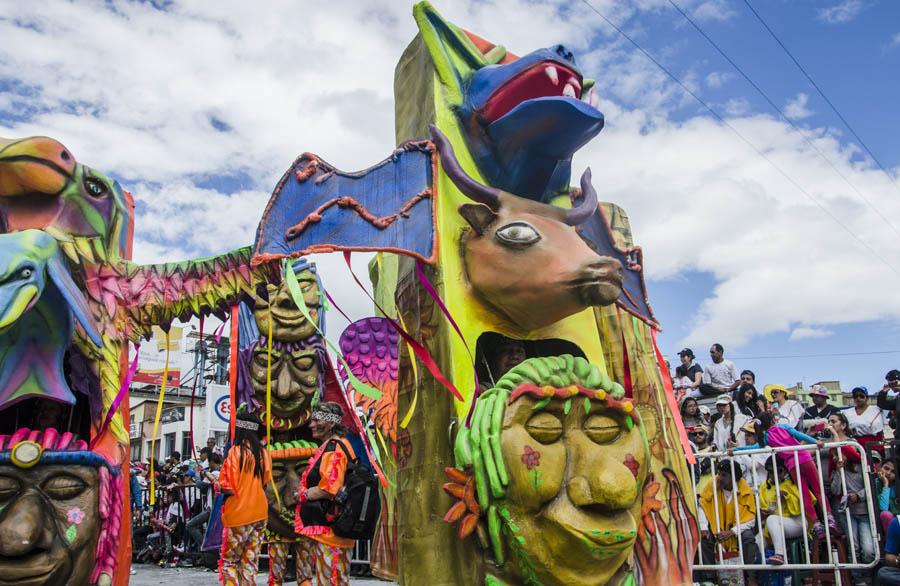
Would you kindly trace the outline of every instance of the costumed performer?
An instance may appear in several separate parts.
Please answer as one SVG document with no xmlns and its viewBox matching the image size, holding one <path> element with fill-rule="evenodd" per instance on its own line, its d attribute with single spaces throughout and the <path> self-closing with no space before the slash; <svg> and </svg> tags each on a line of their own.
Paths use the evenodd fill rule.
<svg viewBox="0 0 900 586">
<path fill-rule="evenodd" d="M 223 586 L 234 586 L 255 585 L 260 549 L 265 537 L 265 529 L 268 516 L 268 507 L 264 489 L 265 484 L 271 481 L 271 458 L 261 444 L 258 436 L 261 424 L 259 418 L 253 414 L 239 411 L 236 416 L 234 443 L 225 460 L 216 485 L 217 489 L 226 496 L 222 509 L 222 518 L 224 529 L 220 559 L 220 581 Z"/>
<path fill-rule="evenodd" d="M 297 575 L 298 586 L 349 586 L 349 553 L 354 544 L 354 540 L 336 536 L 329 524 L 335 521 L 338 507 L 334 500 L 344 485 L 344 479 L 348 463 L 356 458 L 353 448 L 345 438 L 347 428 L 342 424 L 343 410 L 339 404 L 332 402 L 322 402 L 312 413 L 309 425 L 313 436 L 320 444 L 300 482 L 298 515 L 295 520 L 295 532 L 312 540 L 312 547 L 302 547 L 303 551 L 312 551 L 313 563 L 301 564 L 308 572 L 305 576 Z"/>
</svg>

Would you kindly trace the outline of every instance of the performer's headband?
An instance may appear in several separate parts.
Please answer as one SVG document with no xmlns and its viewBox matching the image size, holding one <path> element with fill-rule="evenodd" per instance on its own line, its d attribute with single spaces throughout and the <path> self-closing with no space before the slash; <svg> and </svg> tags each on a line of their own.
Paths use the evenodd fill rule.
<svg viewBox="0 0 900 586">
<path fill-rule="evenodd" d="M 339 424 L 342 420 L 342 416 L 337 414 L 321 410 L 315 410 L 312 415 L 312 419 L 319 421 L 328 422 L 335 424 Z"/>
<path fill-rule="evenodd" d="M 259 431 L 259 424 L 251 421 L 246 421 L 238 419 L 235 422 L 235 426 L 239 428 L 246 429 L 252 431 Z"/>
</svg>

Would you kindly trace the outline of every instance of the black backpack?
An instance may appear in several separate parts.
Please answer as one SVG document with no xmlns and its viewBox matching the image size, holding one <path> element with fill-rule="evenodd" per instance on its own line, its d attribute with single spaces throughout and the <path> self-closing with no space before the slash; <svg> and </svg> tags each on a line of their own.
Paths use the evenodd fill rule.
<svg viewBox="0 0 900 586">
<path fill-rule="evenodd" d="M 331 526 L 335 535 L 343 538 L 368 540 L 374 536 L 376 525 L 380 516 L 381 508 L 380 495 L 377 477 L 369 466 L 360 463 L 358 458 L 351 459 L 344 442 L 337 442 L 348 458 L 348 464 L 345 472 L 344 485 L 334 499 L 339 508 L 339 514 Z"/>
</svg>

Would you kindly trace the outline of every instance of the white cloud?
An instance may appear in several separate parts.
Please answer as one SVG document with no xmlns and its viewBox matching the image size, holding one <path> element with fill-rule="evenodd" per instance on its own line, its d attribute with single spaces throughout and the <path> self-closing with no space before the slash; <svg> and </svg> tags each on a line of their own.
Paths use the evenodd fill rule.
<svg viewBox="0 0 900 586">
<path fill-rule="evenodd" d="M 818 18 L 822 21 L 831 24 L 839 24 L 851 21 L 859 15 L 866 6 L 863 0 L 843 0 L 837 4 L 821 9 L 818 13 Z"/>
<path fill-rule="evenodd" d="M 732 74 L 723 72 L 712 72 L 706 76 L 705 81 L 706 85 L 711 88 L 716 89 L 720 88 L 734 77 Z"/>
<path fill-rule="evenodd" d="M 814 327 L 797 326 L 792 330 L 789 339 L 792 341 L 807 339 L 814 339 L 823 338 L 831 336 L 834 332 L 830 330 Z"/>
<path fill-rule="evenodd" d="M 6 50 L 0 64 L 0 137 L 45 133 L 60 139 L 82 160 L 121 179 L 137 198 L 136 260 L 148 262 L 211 254 L 250 243 L 268 193 L 298 153 L 311 150 L 344 170 L 362 169 L 384 158 L 393 148 L 393 68 L 415 30 L 407 3 L 378 0 L 364 10 L 351 0 L 304 4 L 302 12 L 291 0 L 270 3 L 264 12 L 251 3 L 172 3 L 166 12 L 145 4 L 93 2 L 55 4 L 51 11 L 39 3 L 5 3 L 0 28 Z M 900 287 L 896 277 L 727 129 L 714 121 L 652 64 L 624 44 L 581 3 L 511 0 L 507 2 L 447 2 L 438 6 L 446 17 L 521 54 L 562 40 L 576 52 L 585 73 L 596 72 L 608 128 L 576 158 L 576 172 L 590 163 L 601 195 L 627 209 L 637 242 L 644 246 L 649 280 L 673 278 L 685 270 L 709 272 L 717 284 L 703 302 L 684 341 L 703 345 L 714 338 L 731 347 L 758 335 L 876 319 L 900 321 L 900 300 L 886 293 Z M 722 108 L 733 124 L 864 240 L 898 267 L 900 260 L 891 232 L 785 123 L 755 115 L 749 102 L 734 100 Z M 889 219 L 900 217 L 900 202 L 885 177 L 859 161 L 830 129 L 812 129 L 809 137 Z M 371 314 L 371 304 L 350 280 L 340 256 L 316 256 L 327 287 L 353 317 Z M 640 12 L 669 10 L 664 0 L 592 2 L 618 23 Z M 691 86 L 723 83 L 729 75 L 698 76 Z M 685 3 L 686 10 L 716 14 L 705 3 Z M 354 269 L 364 277 L 367 255 L 354 255 Z M 222 175 L 241 186 L 212 188 Z M 884 283 L 884 287 L 849 287 L 846 283 Z"/>
<path fill-rule="evenodd" d="M 795 97 L 788 101 L 783 110 L 787 117 L 793 120 L 801 120 L 810 117 L 814 112 L 807 107 L 808 99 L 808 95 L 804 93 L 798 93 Z"/>
<path fill-rule="evenodd" d="M 889 44 L 889 47 L 892 48 L 900 46 L 900 32 L 893 34 L 893 36 Z"/>
</svg>

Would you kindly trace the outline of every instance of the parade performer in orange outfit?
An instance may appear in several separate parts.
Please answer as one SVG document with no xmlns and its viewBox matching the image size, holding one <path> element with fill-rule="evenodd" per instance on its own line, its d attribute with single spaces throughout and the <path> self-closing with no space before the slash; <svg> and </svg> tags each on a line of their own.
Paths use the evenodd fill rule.
<svg viewBox="0 0 900 586">
<path fill-rule="evenodd" d="M 217 487 L 227 497 L 222 508 L 222 517 L 224 529 L 220 561 L 220 581 L 223 586 L 235 586 L 254 585 L 261 546 L 263 542 L 268 515 L 267 500 L 264 491 L 265 484 L 271 481 L 271 458 L 261 444 L 258 436 L 261 424 L 259 418 L 249 413 L 237 413 L 234 443 L 224 462 Z"/>
</svg>

